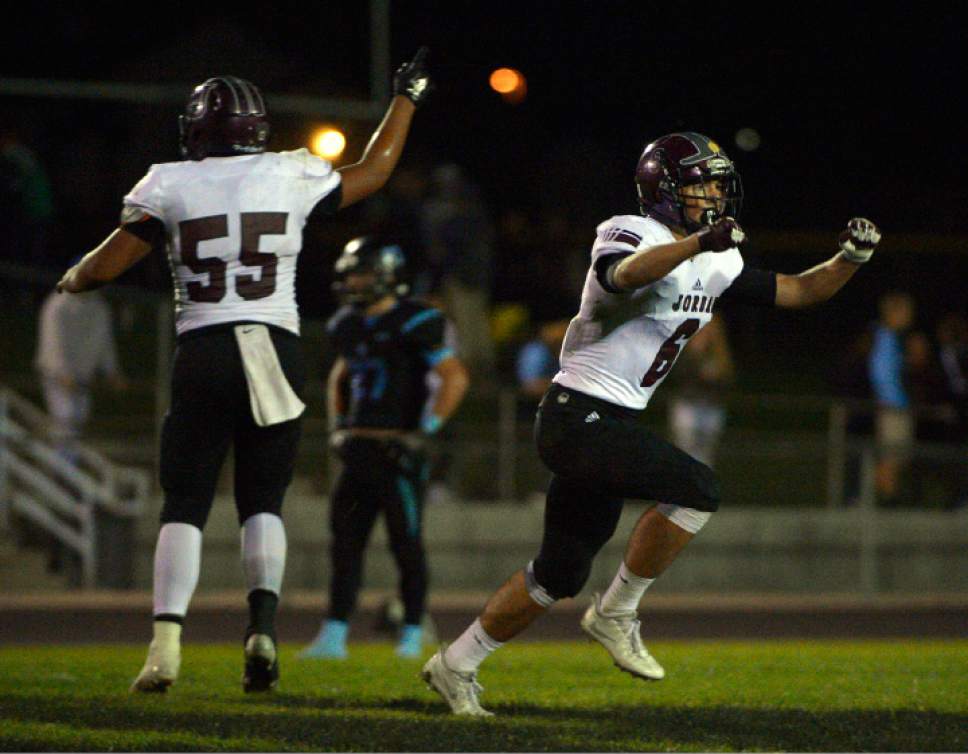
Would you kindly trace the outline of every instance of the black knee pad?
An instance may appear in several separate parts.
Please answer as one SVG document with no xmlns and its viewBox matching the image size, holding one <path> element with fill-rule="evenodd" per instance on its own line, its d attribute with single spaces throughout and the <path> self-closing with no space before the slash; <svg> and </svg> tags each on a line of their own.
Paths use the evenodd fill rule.
<svg viewBox="0 0 968 754">
<path fill-rule="evenodd" d="M 592 559 L 573 553 L 567 556 L 546 557 L 543 551 L 534 561 L 533 565 L 535 581 L 552 597 L 556 600 L 573 597 L 579 593 L 587 581 L 591 571 Z"/>
<path fill-rule="evenodd" d="M 721 498 L 721 490 L 718 478 L 713 470 L 704 464 L 697 463 L 694 470 L 693 479 L 695 487 L 695 499 L 685 505 L 701 511 L 712 513 L 718 511 Z"/>
</svg>

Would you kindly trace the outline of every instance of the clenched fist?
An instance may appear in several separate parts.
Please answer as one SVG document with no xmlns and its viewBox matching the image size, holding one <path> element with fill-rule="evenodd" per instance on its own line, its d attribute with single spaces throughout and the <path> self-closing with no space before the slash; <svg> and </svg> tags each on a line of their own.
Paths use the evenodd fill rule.
<svg viewBox="0 0 968 754">
<path fill-rule="evenodd" d="M 725 217 L 700 230 L 696 233 L 701 251 L 721 252 L 744 244 L 746 240 L 746 234 L 732 217 Z"/>
<path fill-rule="evenodd" d="M 862 264 L 869 260 L 881 238 L 881 232 L 874 223 L 864 218 L 853 218 L 849 222 L 846 230 L 840 233 L 838 238 L 840 249 L 847 260 L 856 264 Z"/>
</svg>

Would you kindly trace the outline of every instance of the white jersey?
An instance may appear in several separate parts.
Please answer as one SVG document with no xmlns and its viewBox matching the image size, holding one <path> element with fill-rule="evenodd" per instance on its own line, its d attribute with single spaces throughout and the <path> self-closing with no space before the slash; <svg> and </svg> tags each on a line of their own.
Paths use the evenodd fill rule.
<svg viewBox="0 0 968 754">
<path fill-rule="evenodd" d="M 596 271 L 596 261 L 605 255 L 630 253 L 676 240 L 667 227 L 650 218 L 629 215 L 614 217 L 598 226 L 578 314 L 570 322 L 560 356 L 560 370 L 553 380 L 558 384 L 628 408 L 643 409 L 672 366 L 688 339 L 710 321 L 716 301 L 742 271 L 744 262 L 738 249 L 700 253 L 680 264 L 664 277 L 645 287 L 627 292 L 611 292 L 603 286 Z"/>
<path fill-rule="evenodd" d="M 315 205 L 339 187 L 341 178 L 328 162 L 302 149 L 298 151 L 215 158 L 152 165 L 145 177 L 125 196 L 122 222 L 136 220 L 145 213 L 164 222 L 167 234 L 169 261 L 173 276 L 177 333 L 181 334 L 199 327 L 241 321 L 253 321 L 275 325 L 299 334 L 299 319 L 295 295 L 295 272 L 305 221 Z"/>
</svg>

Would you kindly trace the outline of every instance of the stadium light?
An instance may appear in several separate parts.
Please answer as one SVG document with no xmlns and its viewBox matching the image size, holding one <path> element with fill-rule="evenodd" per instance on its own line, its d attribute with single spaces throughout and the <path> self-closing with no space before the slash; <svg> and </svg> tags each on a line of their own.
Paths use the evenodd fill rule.
<svg viewBox="0 0 968 754">
<path fill-rule="evenodd" d="M 527 81 L 521 72 L 511 68 L 498 68 L 491 73 L 489 83 L 492 89 L 503 97 L 505 101 L 511 104 L 518 104 L 525 99 L 527 92 Z"/>
<path fill-rule="evenodd" d="M 346 138 L 342 131 L 334 127 L 327 126 L 325 127 L 317 128 L 313 133 L 310 143 L 310 148 L 313 153 L 328 160 L 337 160 L 342 154 L 346 145 Z"/>
</svg>

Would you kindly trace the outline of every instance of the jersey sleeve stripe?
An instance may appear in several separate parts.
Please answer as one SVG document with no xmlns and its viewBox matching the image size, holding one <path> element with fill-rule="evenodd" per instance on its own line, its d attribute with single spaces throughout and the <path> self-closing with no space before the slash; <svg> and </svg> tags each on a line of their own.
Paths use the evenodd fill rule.
<svg viewBox="0 0 968 754">
<path fill-rule="evenodd" d="M 636 246 L 642 241 L 642 237 L 631 232 L 623 229 L 612 239 L 610 239 L 618 242 L 627 243 L 631 245 Z"/>
<path fill-rule="evenodd" d="M 402 333 L 407 333 L 413 330 L 424 322 L 430 319 L 441 316 L 441 312 L 435 309 L 429 309 L 416 314 L 404 323 L 401 329 Z"/>
</svg>

